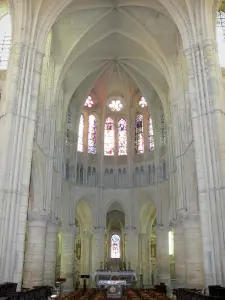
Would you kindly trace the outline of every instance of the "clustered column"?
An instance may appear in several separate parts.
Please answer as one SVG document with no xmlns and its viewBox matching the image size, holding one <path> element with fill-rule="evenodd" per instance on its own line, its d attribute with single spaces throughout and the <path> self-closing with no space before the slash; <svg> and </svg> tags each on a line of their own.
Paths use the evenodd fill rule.
<svg viewBox="0 0 225 300">
<path fill-rule="evenodd" d="M 57 239 L 58 227 L 57 223 L 51 220 L 47 221 L 47 216 L 43 211 L 43 214 L 29 214 L 28 226 L 24 268 L 23 285 L 26 288 L 32 288 L 32 287 L 45 284 L 46 285 L 54 285 L 55 281 L 56 256 L 57 246 Z"/>
<path fill-rule="evenodd" d="M 29 216 L 28 225 L 27 240 L 25 258 L 23 285 L 26 288 L 32 288 L 33 286 L 42 285 L 43 283 L 44 257 L 45 259 L 45 246 L 46 230 L 47 222 L 44 218 L 44 216 L 40 216 L 35 218 L 35 216 Z"/>
<path fill-rule="evenodd" d="M 76 227 L 72 226 L 61 227 L 62 237 L 62 244 L 61 265 L 61 277 L 66 279 L 66 281 L 64 284 L 64 290 L 65 292 L 69 292 L 73 291 L 73 284 L 74 286 L 73 277 L 73 272 L 74 264 L 75 256 L 74 258 L 75 244 L 75 239 Z"/>
<path fill-rule="evenodd" d="M 156 227 L 156 259 L 157 279 L 158 283 L 162 282 L 163 283 L 164 283 L 168 286 L 170 286 L 170 270 L 169 253 L 168 232 L 168 228 L 158 225 Z"/>
<path fill-rule="evenodd" d="M 47 228 L 46 236 L 45 253 L 44 267 L 43 282 L 46 286 L 47 285 L 53 286 L 55 283 L 55 278 L 57 251 L 57 247 L 58 227 L 58 222 L 56 221 L 48 221 Z"/>
</svg>

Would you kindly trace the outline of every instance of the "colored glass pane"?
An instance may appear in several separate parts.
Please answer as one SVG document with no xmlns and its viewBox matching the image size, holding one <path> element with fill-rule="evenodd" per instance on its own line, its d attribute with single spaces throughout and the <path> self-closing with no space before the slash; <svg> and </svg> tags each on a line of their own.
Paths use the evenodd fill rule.
<svg viewBox="0 0 225 300">
<path fill-rule="evenodd" d="M 120 258 L 120 236 L 116 234 L 114 234 L 113 236 L 112 234 L 111 241 L 111 258 Z"/>
<path fill-rule="evenodd" d="M 152 151 L 154 148 L 154 134 L 152 120 L 151 116 L 149 116 L 148 123 L 148 139 L 149 147 L 149 151 Z"/>
<path fill-rule="evenodd" d="M 118 123 L 118 155 L 127 155 L 127 123 L 125 119 L 120 119 Z"/>
<path fill-rule="evenodd" d="M 78 146 L 77 150 L 80 152 L 83 152 L 83 143 L 84 127 L 84 119 L 83 114 L 81 114 L 80 119 L 78 133 Z"/>
<path fill-rule="evenodd" d="M 94 115 L 90 115 L 89 117 L 88 132 L 88 153 L 96 154 L 97 135 L 97 124 L 96 119 Z"/>
<path fill-rule="evenodd" d="M 10 16 L 11 15 L 7 14 L 5 16 L 1 18 L 0 23 L 0 70 L 6 70 L 8 66 L 8 62 L 10 53 L 11 39 L 11 21 Z"/>
<path fill-rule="evenodd" d="M 221 11 L 220 10 L 217 14 L 217 24 L 216 31 L 218 48 L 218 52 L 220 64 L 223 67 L 225 67 L 225 13 Z"/>
<path fill-rule="evenodd" d="M 144 152 L 144 142 L 143 125 L 143 115 L 137 115 L 135 123 L 135 150 L 137 154 L 145 153 Z"/>
<path fill-rule="evenodd" d="M 91 96 L 87 96 L 89 97 L 87 98 L 84 105 L 87 107 L 91 108 L 94 104 L 94 102 Z"/>
<path fill-rule="evenodd" d="M 104 133 L 104 154 L 108 156 L 110 156 L 114 155 L 115 149 L 114 151 L 115 146 L 114 135 L 115 137 L 114 126 L 114 121 L 109 117 L 105 120 Z"/>
</svg>

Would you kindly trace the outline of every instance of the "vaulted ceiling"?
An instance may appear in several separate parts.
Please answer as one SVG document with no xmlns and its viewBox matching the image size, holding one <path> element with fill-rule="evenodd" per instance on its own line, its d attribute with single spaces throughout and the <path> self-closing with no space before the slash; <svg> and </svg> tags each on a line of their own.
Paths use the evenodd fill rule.
<svg viewBox="0 0 225 300">
<path fill-rule="evenodd" d="M 128 81 L 133 80 L 137 85 L 147 100 L 154 89 L 165 106 L 168 96 L 168 88 L 171 82 L 174 71 L 173 66 L 174 60 L 176 56 L 178 44 L 180 40 L 178 29 L 163 6 L 156 0 L 123 1 L 107 0 L 79 0 L 74 2 L 60 15 L 52 30 L 53 38 L 52 52 L 57 66 L 57 76 L 56 85 L 59 90 L 62 86 L 65 94 L 65 102 L 67 106 L 73 97 L 80 106 L 84 100 L 96 81 L 107 69 L 112 67 L 112 62 L 116 62 L 120 68 L 124 70 L 123 74 L 129 77 Z"/>
</svg>

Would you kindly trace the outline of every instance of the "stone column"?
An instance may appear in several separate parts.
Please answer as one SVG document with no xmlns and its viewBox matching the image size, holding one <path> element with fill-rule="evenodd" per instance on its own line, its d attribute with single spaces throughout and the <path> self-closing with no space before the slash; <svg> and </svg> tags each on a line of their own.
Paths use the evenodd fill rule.
<svg viewBox="0 0 225 300">
<path fill-rule="evenodd" d="M 157 278 L 157 282 L 160 283 L 160 282 L 164 283 L 168 286 L 170 286 L 170 268 L 169 253 L 168 232 L 168 228 L 167 228 L 162 225 L 157 225 L 156 228 L 156 262 Z"/>
<path fill-rule="evenodd" d="M 200 218 L 199 214 L 188 215 L 183 217 L 183 222 L 185 247 L 186 269 L 186 282 L 185 286 L 188 288 L 202 288 L 204 285 L 203 257 L 202 246 L 201 232 L 200 223 Z"/>
<path fill-rule="evenodd" d="M 92 256 L 92 272 L 95 272 L 100 266 L 100 262 L 103 262 L 104 264 L 104 254 L 105 242 L 104 244 L 105 238 L 105 228 L 101 227 L 99 228 L 95 228 L 94 231 L 93 241 Z"/>
<path fill-rule="evenodd" d="M 61 228 L 62 236 L 62 243 L 61 264 L 61 277 L 66 279 L 66 281 L 64 284 L 64 290 L 65 292 L 69 292 L 73 291 L 74 287 L 73 286 L 74 284 L 73 279 L 74 259 L 75 259 L 74 255 L 75 247 L 75 236 L 76 228 L 72 226 L 68 226 Z"/>
<path fill-rule="evenodd" d="M 36 121 L 36 117 L 37 97 L 39 89 L 40 76 L 43 54 L 38 52 L 32 43 L 27 45 L 22 39 L 19 43 L 14 41 L 12 43 L 9 67 L 7 73 L 7 79 L 4 97 L 1 101 L 0 110 L 0 126 L 1 130 L 0 139 L 1 148 L 0 163 L 0 273 L 1 275 L 0 282 L 17 282 L 20 290 L 22 277 L 24 256 L 24 245 L 26 226 L 28 202 L 30 177 L 34 132 Z M 27 34 L 29 35 L 29 41 L 33 40 L 28 31 L 21 33 L 17 27 L 13 37 L 18 38 Z M 25 8 L 17 11 L 24 12 L 24 15 L 16 18 L 33 19 L 25 15 L 32 11 Z M 27 28 L 32 27 L 28 23 Z"/>
<path fill-rule="evenodd" d="M 139 234 L 140 251 L 139 256 L 140 267 L 140 271 L 143 276 L 143 280 L 144 284 L 148 284 L 148 271 L 149 265 L 148 248 L 148 234 L 146 233 L 141 233 L 143 234 Z"/>
<path fill-rule="evenodd" d="M 28 233 L 26 249 L 25 258 L 24 270 L 23 279 L 23 286 L 26 288 L 32 288 L 33 286 L 42 285 L 43 283 L 43 277 L 44 265 L 45 253 L 46 231 L 47 221 L 43 219 L 35 219 L 29 218 L 28 225 Z"/>
<path fill-rule="evenodd" d="M 225 127 L 225 104 L 222 97 L 221 90 L 221 71 L 218 65 L 215 40 L 211 40 L 199 38 L 199 40 L 196 44 L 185 50 L 188 70 L 188 86 L 187 99 L 191 104 L 191 110 L 196 162 L 196 169 L 198 185 L 198 196 L 201 222 L 202 244 L 204 259 L 205 285 L 216 284 L 225 284 L 225 250 L 224 246 L 225 240 L 224 236 L 225 226 L 223 221 L 225 208 L 224 203 L 225 166 L 224 145 L 225 141 L 223 128 Z"/>
<path fill-rule="evenodd" d="M 128 265 L 129 261 L 131 264 L 131 268 L 135 270 L 139 276 L 141 271 L 141 266 L 139 266 L 138 261 L 138 234 L 136 228 L 135 228 L 131 226 L 125 229 L 126 243 L 126 265 L 128 269 Z"/>
<path fill-rule="evenodd" d="M 173 224 L 174 232 L 174 253 L 175 263 L 176 283 L 176 288 L 181 288 L 186 286 L 186 272 L 185 253 L 185 247 L 184 230 L 182 222 L 177 221 L 177 222 Z"/>
<path fill-rule="evenodd" d="M 56 221 L 48 221 L 47 225 L 46 240 L 45 255 L 44 266 L 43 283 L 46 285 L 54 286 L 55 284 L 56 263 L 57 255 L 57 248 L 58 228 L 58 222 Z"/>
</svg>

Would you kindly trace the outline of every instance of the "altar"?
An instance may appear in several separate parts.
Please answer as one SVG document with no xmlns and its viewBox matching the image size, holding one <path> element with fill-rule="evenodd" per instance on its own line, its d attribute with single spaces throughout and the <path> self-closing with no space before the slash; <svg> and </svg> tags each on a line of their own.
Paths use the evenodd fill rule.
<svg viewBox="0 0 225 300">
<path fill-rule="evenodd" d="M 136 272 L 133 270 L 113 271 L 103 270 L 99 270 L 93 273 L 93 283 L 94 281 L 97 287 L 104 285 L 105 286 L 111 285 L 110 284 L 110 282 L 114 281 L 115 276 L 117 278 L 118 278 L 117 282 L 120 282 L 120 285 L 126 286 L 130 287 L 132 284 L 132 282 L 137 280 Z"/>
</svg>

